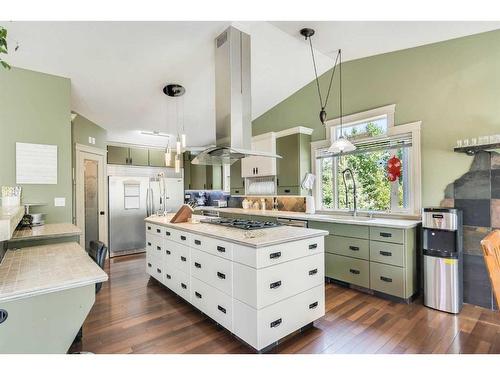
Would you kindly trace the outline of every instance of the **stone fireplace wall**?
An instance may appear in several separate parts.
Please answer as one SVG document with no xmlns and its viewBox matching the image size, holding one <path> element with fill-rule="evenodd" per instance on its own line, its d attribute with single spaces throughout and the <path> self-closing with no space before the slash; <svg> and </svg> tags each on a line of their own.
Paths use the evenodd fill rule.
<svg viewBox="0 0 500 375">
<path fill-rule="evenodd" d="M 497 309 L 492 294 L 491 286 L 483 258 L 480 242 L 491 230 L 500 228 L 500 154 L 493 152 L 479 152 L 474 157 L 470 170 L 452 183 L 447 186 L 445 193 L 445 198 L 440 204 L 445 207 L 454 207 L 463 210 L 464 238 L 464 301 L 473 304 L 492 309 Z"/>
</svg>

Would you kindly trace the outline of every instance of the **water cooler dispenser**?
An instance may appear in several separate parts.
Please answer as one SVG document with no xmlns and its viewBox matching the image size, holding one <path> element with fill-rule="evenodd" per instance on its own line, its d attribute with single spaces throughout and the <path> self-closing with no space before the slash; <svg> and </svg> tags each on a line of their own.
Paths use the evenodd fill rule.
<svg viewBox="0 0 500 375">
<path fill-rule="evenodd" d="M 424 285 L 424 305 L 431 308 L 451 313 L 459 313 L 463 303 L 463 240 L 462 213 L 459 209 L 447 208 L 423 208 L 422 236 Z"/>
</svg>

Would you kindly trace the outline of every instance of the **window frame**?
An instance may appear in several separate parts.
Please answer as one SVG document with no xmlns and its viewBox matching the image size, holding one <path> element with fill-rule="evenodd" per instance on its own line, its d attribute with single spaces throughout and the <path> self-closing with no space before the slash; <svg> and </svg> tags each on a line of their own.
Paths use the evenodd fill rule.
<svg viewBox="0 0 500 375">
<path fill-rule="evenodd" d="M 395 126 L 394 121 L 395 105 L 389 105 L 361 112 L 360 112 L 343 117 L 343 127 L 368 122 L 375 119 L 383 117 L 387 117 L 387 137 L 410 133 L 412 138 L 412 146 L 409 150 L 408 155 L 408 191 L 409 195 L 408 208 L 403 208 L 395 207 L 391 198 L 391 209 L 388 211 L 369 211 L 359 210 L 359 212 L 373 213 L 382 216 L 416 216 L 420 215 L 421 205 L 421 121 L 412 122 Z M 318 212 L 339 213 L 343 213 L 350 212 L 346 209 L 332 208 L 333 209 L 323 208 L 322 203 L 321 178 L 319 164 L 321 159 L 316 159 L 316 154 L 318 150 L 329 147 L 336 136 L 336 130 L 340 125 L 340 118 L 336 118 L 326 122 L 325 140 L 311 142 L 311 170 L 317 177 L 313 191 L 314 197 L 318 205 Z M 333 175 L 333 189 L 334 199 L 338 200 L 337 184 L 335 180 L 337 175 L 337 163 L 333 163 L 332 171 Z M 373 137 L 364 137 L 365 140 Z"/>
</svg>

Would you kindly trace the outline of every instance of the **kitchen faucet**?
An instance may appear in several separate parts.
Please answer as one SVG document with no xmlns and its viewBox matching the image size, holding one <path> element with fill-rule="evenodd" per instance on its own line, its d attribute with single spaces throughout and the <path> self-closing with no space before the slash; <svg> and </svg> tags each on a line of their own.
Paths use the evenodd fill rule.
<svg viewBox="0 0 500 375">
<path fill-rule="evenodd" d="M 345 194 L 346 202 L 347 206 L 349 206 L 348 195 L 348 190 L 346 180 L 346 173 L 349 172 L 353 185 L 353 217 L 356 218 L 357 214 L 357 201 L 356 186 L 355 179 L 353 171 L 349 168 L 347 168 L 342 171 L 343 182 L 345 187 Z"/>
</svg>

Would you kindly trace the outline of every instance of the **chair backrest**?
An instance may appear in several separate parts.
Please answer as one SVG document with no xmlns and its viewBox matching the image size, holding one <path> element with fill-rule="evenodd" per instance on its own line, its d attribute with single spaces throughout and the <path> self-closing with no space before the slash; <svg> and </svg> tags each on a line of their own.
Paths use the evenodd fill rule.
<svg viewBox="0 0 500 375">
<path fill-rule="evenodd" d="M 494 230 L 484 238 L 481 242 L 482 247 L 484 256 L 485 263 L 488 271 L 492 286 L 494 296 L 496 300 L 498 306 L 500 306 L 500 230 Z"/>
<path fill-rule="evenodd" d="M 103 242 L 99 241 L 89 241 L 89 248 L 88 253 L 90 257 L 94 260 L 94 262 L 98 264 L 101 269 L 104 269 L 105 261 L 107 254 L 108 249 Z M 96 295 L 102 287 L 102 282 L 100 283 L 96 283 Z"/>
</svg>

